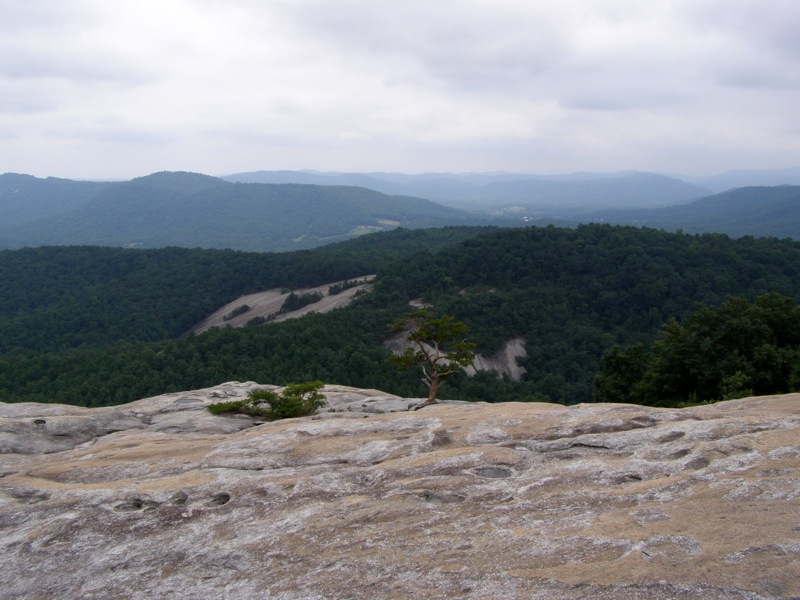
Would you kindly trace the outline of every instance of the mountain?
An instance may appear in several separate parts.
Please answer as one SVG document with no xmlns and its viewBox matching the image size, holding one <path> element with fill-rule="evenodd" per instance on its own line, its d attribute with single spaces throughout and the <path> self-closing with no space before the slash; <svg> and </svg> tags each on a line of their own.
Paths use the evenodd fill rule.
<svg viewBox="0 0 800 600">
<path fill-rule="evenodd" d="M 709 190 L 667 176 L 645 173 L 636 173 L 617 177 L 570 180 L 539 180 L 533 179 L 490 183 L 482 189 L 481 198 L 483 202 L 498 204 L 516 203 L 528 208 L 561 212 L 593 209 L 599 207 L 609 208 L 630 207 L 642 208 L 685 203 L 706 195 Z"/>
<path fill-rule="evenodd" d="M 0 175 L 0 229 L 12 229 L 22 224 L 44 218 L 54 217 L 79 207 L 95 194 L 109 185 L 104 183 L 75 181 L 55 178 L 39 179 L 29 175 L 7 173 Z"/>
<path fill-rule="evenodd" d="M 368 233 L 401 227 L 414 228 L 462 224 L 478 224 L 479 220 L 465 212 L 419 198 L 390 196 L 358 187 L 287 184 L 237 184 L 201 174 L 163 172 L 125 182 L 98 184 L 10 177 L 0 198 L 0 247 L 51 245 L 92 245 L 146 247 L 176 246 L 280 251 L 312 247 Z M 24 192 L 20 201 L 14 188 Z"/>
<path fill-rule="evenodd" d="M 754 190 L 737 192 L 718 200 L 707 189 L 676 178 L 649 173 L 576 173 L 549 177 L 508 173 L 447 174 L 351 173 L 320 173 L 305 171 L 261 171 L 218 178 L 195 173 L 163 172 L 123 182 L 85 182 L 8 173 L 0 176 L 0 248 L 49 245 L 98 245 L 148 248 L 172 246 L 278 251 L 308 248 L 396 227 L 413 228 L 489 224 L 513 226 L 534 224 L 568 226 L 599 220 L 696 231 L 720 231 L 735 235 L 800 236 L 793 202 L 771 192 Z M 743 172 L 740 177 L 790 177 L 793 170 L 770 172 Z"/>
<path fill-rule="evenodd" d="M 739 237 L 747 235 L 756 236 L 800 239 L 800 186 L 783 185 L 772 187 L 752 187 L 738 188 L 704 198 L 688 204 L 651 210 L 602 212 L 592 215 L 592 220 L 621 224 L 629 224 L 674 230 L 681 229 L 687 232 L 717 232 Z"/>
<path fill-rule="evenodd" d="M 755 397 L 677 410 L 609 403 L 566 407 L 543 403 L 445 403 L 414 412 L 405 410 L 414 400 L 371 389 L 326 385 L 327 413 L 261 424 L 248 416 L 214 416 L 205 409 L 211 403 L 245 398 L 250 391 L 275 386 L 230 382 L 205 389 L 184 390 L 111 408 L 86 408 L 48 404 L 0 404 L 0 454 L 1 585 L 6 599 L 169 598 L 173 600 L 224 598 L 247 600 L 427 598 L 432 599 L 675 599 L 734 600 L 800 597 L 798 480 L 799 395 Z"/>
<path fill-rule="evenodd" d="M 0 251 L 0 400 L 110 405 L 160 393 L 205 387 L 229 380 L 285 382 L 319 380 L 413 396 L 423 392 L 418 370 L 399 371 L 387 362 L 390 324 L 420 302 L 469 325 L 469 339 L 484 358 L 503 354 L 514 340 L 521 381 L 500 380 L 487 373 L 449 380 L 442 397 L 465 399 L 540 400 L 571 404 L 593 401 L 593 380 L 602 367 L 602 355 L 614 345 L 652 344 L 663 324 L 690 315 L 700 303 L 717 306 L 730 294 L 752 299 L 773 291 L 800 301 L 800 242 L 773 238 L 734 238 L 713 234 L 691 235 L 641 228 L 592 224 L 566 230 L 557 227 L 394 230 L 291 254 L 174 248 L 138 250 L 94 247 L 48 247 Z M 327 284 L 320 292 L 331 302 L 330 282 L 359 279 L 377 273 L 371 293 L 359 295 L 349 307 L 278 323 L 268 319 L 275 309 L 259 312 L 257 292 L 299 290 Z M 197 335 L 182 335 L 216 314 L 221 325 Z M 788 376 L 774 379 L 789 392 L 792 379 Z M 225 328 L 240 316 L 246 327 Z"/>
<path fill-rule="evenodd" d="M 715 192 L 721 192 L 735 188 L 742 187 L 765 186 L 800 185 L 800 167 L 770 170 L 733 170 L 715 176 L 693 177 L 679 176 L 684 180 L 710 189 Z"/>
<path fill-rule="evenodd" d="M 601 208 L 637 208 L 661 206 L 686 202 L 709 194 L 711 190 L 671 177 L 649 173 L 577 173 L 566 175 L 546 176 L 503 173 L 453 174 L 426 174 L 414 175 L 383 173 L 358 174 L 354 173 L 316 173 L 304 171 L 260 171 L 224 176 L 228 181 L 275 183 L 300 183 L 356 185 L 389 194 L 411 195 L 470 210 L 490 209 L 515 204 L 533 210 L 548 210 L 549 214 L 560 215 L 565 211 L 586 210 Z"/>
<path fill-rule="evenodd" d="M 339 280 L 359 279 L 378 270 L 387 263 L 404 260 L 421 252 L 431 252 L 496 229 L 480 227 L 448 227 L 444 229 L 396 230 L 357 238 L 312 249 L 292 252 L 272 253 L 193 248 L 134 249 L 84 246 L 49 246 L 0 251 L 0 355 L 17 352 L 45 352 L 102 345 L 123 341 L 153 341 L 179 337 L 220 307 L 242 296 L 274 288 L 293 290 L 313 287 Z M 0 357 L 0 380 L 10 372 Z"/>
</svg>

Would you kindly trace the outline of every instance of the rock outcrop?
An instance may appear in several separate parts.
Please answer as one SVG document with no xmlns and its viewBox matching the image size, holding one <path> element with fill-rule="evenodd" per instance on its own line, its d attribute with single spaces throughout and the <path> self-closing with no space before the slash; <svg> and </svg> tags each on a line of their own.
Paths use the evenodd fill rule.
<svg viewBox="0 0 800 600">
<path fill-rule="evenodd" d="M 526 371 L 519 363 L 517 359 L 526 357 L 525 341 L 521 338 L 514 338 L 505 342 L 502 348 L 491 356 L 477 354 L 472 364 L 463 370 L 470 378 L 480 371 L 493 371 L 502 376 L 508 376 L 511 381 L 519 382 Z M 396 355 L 402 354 L 409 347 L 416 349 L 412 344 L 407 341 L 405 335 L 400 334 L 390 337 L 382 346 Z M 425 344 L 426 351 L 434 351 L 433 346 Z"/>
<path fill-rule="evenodd" d="M 467 375 L 472 376 L 479 371 L 493 371 L 503 375 L 508 376 L 511 381 L 519 382 L 526 371 L 519 363 L 517 359 L 526 357 L 525 341 L 521 338 L 514 338 L 507 341 L 500 350 L 490 357 L 485 357 L 479 354 L 475 357 L 473 364 L 465 369 Z"/>
<path fill-rule="evenodd" d="M 204 407 L 221 399 L 243 397 L 256 383 L 231 383 L 204 390 L 165 395 L 111 408 L 84 409 L 57 405 L 0 404 L 0 592 L 3 598 L 57 599 L 337 598 L 787 598 L 800 596 L 800 395 L 752 398 L 678 410 L 622 405 L 491 404 L 448 402 L 411 413 L 405 409 L 416 401 L 369 390 L 327 386 L 328 411 L 313 417 L 261 424 L 248 417 L 211 416 Z"/>
<path fill-rule="evenodd" d="M 198 334 L 215 327 L 245 327 L 251 320 L 261 318 L 274 323 L 301 317 L 311 312 L 324 313 L 349 305 L 358 294 L 369 291 L 375 275 L 370 274 L 350 280 L 337 281 L 315 287 L 290 290 L 273 289 L 243 296 L 223 306 L 190 329 L 188 333 Z M 313 294 L 320 294 L 320 299 L 301 308 L 283 313 L 280 311 L 291 292 L 298 295 Z M 357 281 L 361 283 L 334 294 L 328 293 L 331 287 L 348 283 L 348 281 Z"/>
</svg>

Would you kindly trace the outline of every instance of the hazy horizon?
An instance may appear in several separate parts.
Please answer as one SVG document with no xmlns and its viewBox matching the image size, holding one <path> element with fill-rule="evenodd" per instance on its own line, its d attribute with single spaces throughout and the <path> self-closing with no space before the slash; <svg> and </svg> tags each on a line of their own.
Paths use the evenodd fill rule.
<svg viewBox="0 0 800 600">
<path fill-rule="evenodd" d="M 163 172 L 187 172 L 219 178 L 225 178 L 262 172 L 270 172 L 303 173 L 321 176 L 358 175 L 368 176 L 391 175 L 414 177 L 437 176 L 467 177 L 472 176 L 514 176 L 549 179 L 589 177 L 606 178 L 621 177 L 632 174 L 650 174 L 682 179 L 688 182 L 739 174 L 776 174 L 785 172 L 790 179 L 800 179 L 800 165 L 776 169 L 753 169 L 743 168 L 692 175 L 663 171 L 641 171 L 626 169 L 615 171 L 600 171 L 584 170 L 548 173 L 494 170 L 479 170 L 458 172 L 452 171 L 427 171 L 411 172 L 384 170 L 331 170 L 304 168 L 290 169 L 257 168 L 250 170 L 235 170 L 218 173 L 184 169 L 159 169 L 123 177 L 82 177 L 63 175 L 40 174 L 18 171 L 2 171 L 0 175 L 7 174 L 28 175 L 41 179 L 51 177 L 81 181 L 114 182 L 140 178 Z M 789 185 L 800 185 L 793 183 Z"/>
</svg>

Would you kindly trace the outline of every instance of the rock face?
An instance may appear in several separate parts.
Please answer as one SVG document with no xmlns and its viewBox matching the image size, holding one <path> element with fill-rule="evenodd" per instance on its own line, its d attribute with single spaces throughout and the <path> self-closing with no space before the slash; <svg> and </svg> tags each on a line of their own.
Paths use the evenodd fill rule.
<svg viewBox="0 0 800 600">
<path fill-rule="evenodd" d="M 293 290 L 297 295 L 312 294 L 320 294 L 322 299 L 296 310 L 280 313 L 281 309 L 291 291 L 275 289 L 243 296 L 223 306 L 192 328 L 190 332 L 198 334 L 214 327 L 244 327 L 251 320 L 259 317 L 267 319 L 274 323 L 300 317 L 311 312 L 324 313 L 349 305 L 358 293 L 369 291 L 376 275 L 366 275 L 354 279 L 362 283 L 333 295 L 329 294 L 329 287 L 344 284 L 347 280 L 333 282 L 321 286 Z"/>
<path fill-rule="evenodd" d="M 508 376 L 511 381 L 519 382 L 526 371 L 518 362 L 517 358 L 525 358 L 527 354 L 525 347 L 525 341 L 521 338 L 514 338 L 506 342 L 503 347 L 495 354 L 489 357 L 485 357 L 479 354 L 475 358 L 473 364 L 465 369 L 467 375 L 472 376 L 478 371 L 494 371 L 502 375 Z"/>
<path fill-rule="evenodd" d="M 800 395 L 752 398 L 681 410 L 656 409 L 626 405 L 585 405 L 445 403 L 414 412 L 404 410 L 414 402 L 377 391 L 327 386 L 328 412 L 312 417 L 258 425 L 250 418 L 213 416 L 203 407 L 222 398 L 243 397 L 256 383 L 231 383 L 204 390 L 156 397 L 113 408 L 85 409 L 53 405 L 0 404 L 0 587 L 4 598 L 58 599 L 343 598 L 787 598 L 800 596 Z"/>
<path fill-rule="evenodd" d="M 511 381 L 519 382 L 526 371 L 519 363 L 517 359 L 526 357 L 525 341 L 521 338 L 514 338 L 507 341 L 499 351 L 489 357 L 477 354 L 472 364 L 464 369 L 467 376 L 472 377 L 479 371 L 493 371 L 501 375 L 508 376 Z M 390 338 L 383 344 L 386 349 L 397 355 L 402 354 L 408 347 L 416 348 L 406 340 L 406 336 L 401 334 Z M 425 344 L 427 351 L 433 351 L 434 347 Z"/>
</svg>

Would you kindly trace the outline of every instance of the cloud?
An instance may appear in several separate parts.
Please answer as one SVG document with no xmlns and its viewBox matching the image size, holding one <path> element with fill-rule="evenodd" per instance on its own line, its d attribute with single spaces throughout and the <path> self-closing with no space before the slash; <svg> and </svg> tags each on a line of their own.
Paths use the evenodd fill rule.
<svg viewBox="0 0 800 600">
<path fill-rule="evenodd" d="M 0 149 L 15 170 L 67 176 L 126 176 L 171 167 L 217 173 L 262 168 L 435 171 L 440 170 L 702 170 L 793 165 L 800 162 L 796 112 L 800 82 L 800 4 L 792 0 L 676 0 L 664 3 L 633 0 L 565 0 L 555 3 L 508 0 L 337 0 L 142 0 L 133 4 L 85 0 L 56 3 L 39 0 L 0 0 L 0 130 L 7 132 Z M 77 149 L 104 173 L 68 173 L 63 163 L 65 142 Z"/>
</svg>

